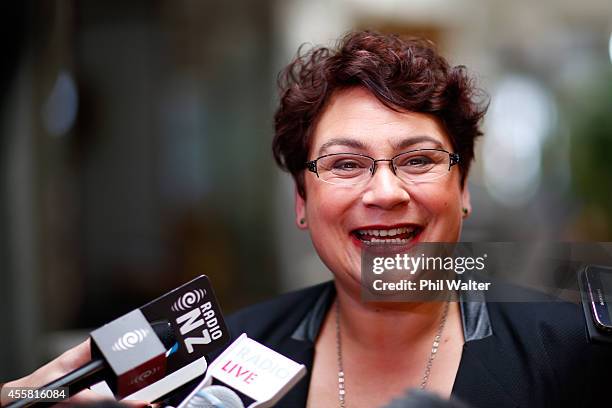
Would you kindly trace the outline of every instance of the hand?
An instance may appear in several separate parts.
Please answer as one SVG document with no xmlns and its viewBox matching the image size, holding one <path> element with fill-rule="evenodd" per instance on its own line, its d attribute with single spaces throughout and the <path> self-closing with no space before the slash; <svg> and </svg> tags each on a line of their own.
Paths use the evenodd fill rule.
<svg viewBox="0 0 612 408">
<path fill-rule="evenodd" d="M 90 361 L 91 357 L 90 341 L 89 339 L 67 351 L 60 356 L 28 375 L 19 379 L 4 384 L 4 387 L 40 387 L 68 373 Z M 109 399 L 109 397 L 98 394 L 88 389 L 86 389 L 70 397 L 69 401 L 78 404 L 95 402 Z M 121 402 L 129 405 L 134 408 L 148 405 L 147 401 L 126 401 Z M 7 396 L 2 395 L 0 405 L 3 406 L 13 401 Z"/>
</svg>

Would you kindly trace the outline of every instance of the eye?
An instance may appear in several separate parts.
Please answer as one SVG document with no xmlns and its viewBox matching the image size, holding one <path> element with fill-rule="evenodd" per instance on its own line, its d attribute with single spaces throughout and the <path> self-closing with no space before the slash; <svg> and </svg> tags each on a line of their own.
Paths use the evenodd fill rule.
<svg viewBox="0 0 612 408">
<path fill-rule="evenodd" d="M 434 162 L 431 158 L 424 156 L 418 156 L 416 157 L 412 157 L 407 160 L 401 165 L 407 166 L 420 167 L 428 165 Z"/>
<path fill-rule="evenodd" d="M 429 166 L 435 162 L 432 157 L 430 157 L 427 155 L 413 155 L 402 158 L 398 160 L 397 165 L 401 167 L 406 167 L 415 168 Z"/>
<path fill-rule="evenodd" d="M 411 152 L 396 158 L 395 164 L 399 170 L 407 174 L 423 174 L 435 170 L 441 161 L 441 156 L 440 152 L 433 150 L 429 151 L 425 151 Z"/>
<path fill-rule="evenodd" d="M 345 160 L 339 160 L 333 163 L 332 168 L 335 170 L 349 170 L 362 169 L 364 168 L 363 164 L 357 161 L 344 159 Z"/>
</svg>

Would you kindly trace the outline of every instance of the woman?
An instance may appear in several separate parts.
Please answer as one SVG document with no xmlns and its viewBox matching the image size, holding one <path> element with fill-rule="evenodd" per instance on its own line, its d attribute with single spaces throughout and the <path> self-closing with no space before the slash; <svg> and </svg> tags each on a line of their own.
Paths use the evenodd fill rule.
<svg viewBox="0 0 612 408">
<path fill-rule="evenodd" d="M 446 398 L 457 397 L 477 407 L 552 406 L 595 406 L 597 373 L 602 368 L 593 363 L 594 350 L 587 345 L 578 307 L 560 303 L 489 303 L 480 295 L 459 302 L 362 303 L 360 296 L 361 253 L 369 240 L 411 246 L 421 242 L 457 242 L 463 221 L 472 211 L 466 180 L 484 108 L 477 100 L 479 93 L 463 67 L 451 67 L 429 42 L 367 32 L 348 33 L 336 49 L 318 48 L 296 58 L 280 76 L 281 100 L 275 119 L 274 155 L 280 166 L 291 173 L 296 183 L 295 210 L 297 227 L 308 231 L 318 255 L 333 274 L 333 282 L 318 285 L 239 312 L 228 321 L 234 333 L 244 332 L 308 367 L 309 376 L 289 393 L 279 406 L 294 407 L 380 407 L 409 388 L 422 388 Z"/>
<path fill-rule="evenodd" d="M 333 281 L 286 295 L 244 310 L 227 319 L 234 336 L 244 333 L 308 367 L 308 375 L 277 405 L 285 407 L 379 407 L 411 388 L 422 388 L 446 398 L 457 397 L 477 407 L 546 406 L 589 406 L 594 400 L 592 374 L 598 372 L 586 343 L 576 306 L 565 304 L 487 304 L 480 298 L 462 302 L 365 303 L 360 300 L 360 255 L 368 241 L 399 242 L 409 247 L 419 242 L 457 242 L 463 221 L 472 211 L 466 180 L 484 108 L 475 99 L 479 93 L 463 67 L 451 67 L 429 42 L 367 32 L 348 33 L 336 49 L 318 48 L 296 58 L 281 75 L 281 102 L 275 117 L 274 155 L 281 167 L 291 172 L 296 184 L 295 207 L 297 227 L 308 231 L 320 257 L 333 274 Z M 82 346 L 14 385 L 42 383 L 75 366 L 86 353 Z"/>
<path fill-rule="evenodd" d="M 297 183 L 296 212 L 298 228 L 308 229 L 318 254 L 334 275 L 337 297 L 327 314 L 315 343 L 315 354 L 308 406 L 331 406 L 331 401 L 340 400 L 338 371 L 344 372 L 345 400 L 349 406 L 377 406 L 411 386 L 422 386 L 446 397 L 450 396 L 463 345 L 459 308 L 456 303 L 387 304 L 373 307 L 360 301 L 361 247 L 375 235 L 388 240 L 399 238 L 415 242 L 453 242 L 459 239 L 462 221 L 471 210 L 468 190 L 465 181 L 473 153 L 474 140 L 480 133 L 477 126 L 483 112 L 471 98 L 473 92 L 463 68 L 450 68 L 429 42 L 403 40 L 365 32 L 348 35 L 337 53 L 322 48 L 298 59 L 286 70 L 284 91 L 276 118 L 275 156 L 281 165 L 291 171 Z M 444 175 L 428 183 L 413 184 L 401 170 L 394 172 L 387 162 L 377 162 L 374 173 L 368 172 L 357 183 L 343 184 L 346 180 L 333 166 L 353 166 L 355 162 L 340 153 L 364 155 L 377 159 L 389 159 L 417 149 L 436 149 L 446 163 Z M 443 314 L 445 319 L 442 340 L 430 372 L 425 371 Z M 448 172 L 449 154 L 442 151 L 459 153 L 462 160 Z M 305 173 L 303 163 L 313 160 L 317 166 Z M 354 375 L 366 366 L 374 375 Z M 336 316 L 342 341 L 337 348 Z M 338 367 L 338 354 L 342 351 L 342 367 Z"/>
</svg>

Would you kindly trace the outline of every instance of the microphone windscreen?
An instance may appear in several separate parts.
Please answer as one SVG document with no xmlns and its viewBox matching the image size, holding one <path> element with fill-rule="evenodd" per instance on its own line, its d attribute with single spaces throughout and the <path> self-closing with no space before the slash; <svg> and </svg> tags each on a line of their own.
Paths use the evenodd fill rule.
<svg viewBox="0 0 612 408">
<path fill-rule="evenodd" d="M 443 399 L 432 393 L 421 390 L 409 390 L 404 397 L 395 399 L 382 408 L 470 408 L 470 406 L 456 399 L 448 400 Z"/>
<path fill-rule="evenodd" d="M 198 391 L 189 401 L 186 408 L 245 408 L 239 396 L 232 390 L 226 387 L 218 385 L 210 385 L 212 386 L 205 387 Z"/>
</svg>

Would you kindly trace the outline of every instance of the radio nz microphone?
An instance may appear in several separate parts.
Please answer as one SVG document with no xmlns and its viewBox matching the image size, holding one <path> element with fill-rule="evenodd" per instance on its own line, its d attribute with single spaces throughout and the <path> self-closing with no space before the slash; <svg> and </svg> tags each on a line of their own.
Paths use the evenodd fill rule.
<svg viewBox="0 0 612 408">
<path fill-rule="evenodd" d="M 266 408 L 274 406 L 306 373 L 306 367 L 249 338 L 244 333 L 233 342 L 220 356 L 211 363 L 204 379 L 195 389 L 177 408 L 191 408 L 218 407 L 214 405 L 205 405 L 203 401 L 211 392 L 213 379 L 222 383 L 240 392 L 254 401 L 248 408 Z M 229 405 L 217 405 L 226 408 L 242 407 L 243 405 Z M 228 387 L 220 387 L 230 391 Z"/>
<path fill-rule="evenodd" d="M 207 367 L 205 356 L 227 344 L 229 335 L 216 298 L 207 277 L 203 275 L 145 305 L 91 332 L 92 361 L 57 380 L 45 385 L 41 389 L 55 389 L 67 386 L 71 396 L 90 386 L 97 391 L 95 384 L 105 380 L 113 395 L 119 399 L 123 398 L 153 401 L 169 393 L 204 373 Z M 6 407 L 19 408 L 34 404 L 38 400 L 19 400 Z"/>
</svg>

